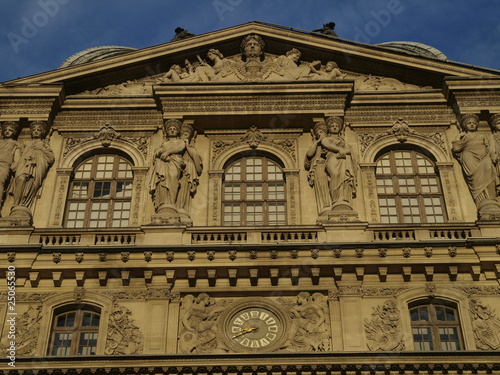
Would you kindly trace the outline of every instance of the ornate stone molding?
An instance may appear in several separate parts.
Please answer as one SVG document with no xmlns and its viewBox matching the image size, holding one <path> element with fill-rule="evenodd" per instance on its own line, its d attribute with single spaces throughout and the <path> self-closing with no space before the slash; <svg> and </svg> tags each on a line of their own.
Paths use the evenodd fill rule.
<svg viewBox="0 0 500 375">
<path fill-rule="evenodd" d="M 496 350 L 500 349 L 500 319 L 496 316 L 495 311 L 491 309 L 491 307 L 485 304 L 481 300 L 474 298 L 470 298 L 469 302 L 472 321 L 472 326 L 477 349 L 485 350 Z"/>
<path fill-rule="evenodd" d="M 36 355 L 36 349 L 39 337 L 42 315 L 42 305 L 30 305 L 27 311 L 20 315 L 15 317 L 16 321 L 15 328 L 15 342 L 17 343 L 15 352 L 17 357 L 31 357 Z M 8 335 L 3 335 L 2 340 L 0 343 L 0 350 L 5 353 L 6 353 L 10 343 L 8 339 Z"/>
<path fill-rule="evenodd" d="M 364 325 L 368 348 L 372 351 L 399 351 L 404 350 L 405 347 L 403 339 L 403 333 L 401 329 L 400 313 L 398 309 L 395 301 L 391 299 L 386 301 L 383 305 L 379 305 L 374 307 L 371 320 L 365 319 Z"/>
<path fill-rule="evenodd" d="M 129 309 L 114 302 L 112 311 L 109 318 L 106 343 L 105 354 L 110 355 L 124 355 L 139 354 L 143 353 L 144 339 L 143 335 L 138 326 L 136 326 L 132 317 L 132 313 Z"/>
<path fill-rule="evenodd" d="M 343 286 L 338 288 L 329 290 L 329 297 L 335 299 L 336 299 L 342 296 L 351 296 L 374 297 L 382 297 L 380 296 L 392 297 L 396 296 L 400 293 L 408 289 L 409 288 L 401 287 L 400 288 L 390 287 L 371 288 L 356 286 Z"/>
<path fill-rule="evenodd" d="M 104 291 L 99 293 L 115 300 L 139 300 L 162 299 L 168 299 L 172 296 L 170 288 L 150 288 L 143 290 L 119 291 Z"/>
</svg>

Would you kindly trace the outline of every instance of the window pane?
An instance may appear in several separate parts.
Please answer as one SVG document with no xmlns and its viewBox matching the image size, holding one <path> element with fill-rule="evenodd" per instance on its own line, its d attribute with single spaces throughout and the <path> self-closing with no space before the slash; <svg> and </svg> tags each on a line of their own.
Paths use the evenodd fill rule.
<svg viewBox="0 0 500 375">
<path fill-rule="evenodd" d="M 239 204 L 224 204 L 224 225 L 227 226 L 237 226 L 241 225 L 241 218 L 240 214 L 241 212 L 241 208 Z"/>
<path fill-rule="evenodd" d="M 389 155 L 384 156 L 378 160 L 376 168 L 376 174 L 379 175 L 379 174 L 390 175 L 391 173 L 390 162 Z"/>
<path fill-rule="evenodd" d="M 285 199 L 285 188 L 284 183 L 280 183 L 276 184 L 269 184 L 268 187 L 268 198 L 271 199 Z"/>
<path fill-rule="evenodd" d="M 115 197 L 120 198 L 131 198 L 132 194 L 132 181 L 117 181 L 117 184 Z"/>
<path fill-rule="evenodd" d="M 248 158 L 250 159 L 245 159 L 246 161 L 246 180 L 251 181 L 262 180 L 263 178 L 263 174 L 262 176 L 263 171 L 262 160 L 261 158 Z"/>
<path fill-rule="evenodd" d="M 88 197 L 89 183 L 87 182 L 74 182 L 73 185 L 72 194 L 71 198 L 86 198 Z"/>
<path fill-rule="evenodd" d="M 441 350 L 460 350 L 459 337 L 457 328 L 453 327 L 440 327 L 439 330 L 439 336 L 441 344 Z"/>
<path fill-rule="evenodd" d="M 95 355 L 97 343 L 98 333 L 96 332 L 86 332 L 80 334 L 80 338 L 78 350 L 78 355 Z"/>
<path fill-rule="evenodd" d="M 75 179 L 90 179 L 91 177 L 92 163 L 92 159 L 90 159 L 78 167 L 75 171 Z"/>
<path fill-rule="evenodd" d="M 247 206 L 247 210 L 246 221 L 248 226 L 262 225 L 263 223 L 263 205 L 261 204 L 248 204 Z"/>
<path fill-rule="evenodd" d="M 285 223 L 285 203 L 270 203 L 268 207 L 269 207 L 269 225 L 284 225 Z"/>
<path fill-rule="evenodd" d="M 67 356 L 71 354 L 70 348 L 71 350 L 72 333 L 56 333 L 54 336 L 54 342 L 52 351 L 52 355 L 55 356 Z"/>
<path fill-rule="evenodd" d="M 398 178 L 399 191 L 403 194 L 407 194 L 412 193 L 412 194 L 416 193 L 416 189 L 415 182 L 414 178 L 410 177 L 405 177 L 407 178 Z"/>
<path fill-rule="evenodd" d="M 95 184 L 93 196 L 95 198 L 110 198 L 110 196 L 111 182 L 96 182 Z"/>
<path fill-rule="evenodd" d="M 382 179 L 377 179 L 377 192 L 380 194 L 393 194 L 394 192 L 394 185 L 392 179 L 393 178 L 380 178 Z"/>
<path fill-rule="evenodd" d="M 240 200 L 241 198 L 241 192 L 240 185 L 238 184 L 227 184 L 225 185 L 224 186 L 224 199 L 227 200 Z"/>
<path fill-rule="evenodd" d="M 263 198 L 263 189 L 262 184 L 247 184 L 247 188 L 246 195 L 247 200 L 262 200 Z"/>
<path fill-rule="evenodd" d="M 267 169 L 268 175 L 268 180 L 270 181 L 283 180 L 283 173 L 277 164 L 269 160 L 268 159 L 268 167 L 267 165 L 268 171 Z"/>
<path fill-rule="evenodd" d="M 420 328 L 413 328 L 413 337 L 415 346 L 415 350 L 420 351 L 433 350 L 432 337 L 430 328 L 424 327 Z"/>
</svg>

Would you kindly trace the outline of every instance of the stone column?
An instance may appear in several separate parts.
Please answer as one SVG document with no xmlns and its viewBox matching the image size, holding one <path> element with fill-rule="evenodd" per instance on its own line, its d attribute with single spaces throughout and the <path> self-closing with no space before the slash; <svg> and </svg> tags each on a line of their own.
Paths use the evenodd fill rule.
<svg viewBox="0 0 500 375">
<path fill-rule="evenodd" d="M 132 167 L 133 177 L 133 189 L 132 193 L 130 213 L 129 226 L 139 226 L 142 221 L 140 216 L 143 211 L 143 206 L 142 202 L 144 201 L 142 198 L 144 194 L 143 189 L 147 185 L 147 181 L 146 176 L 148 169 L 147 167 Z"/>
<path fill-rule="evenodd" d="M 51 212 L 50 217 L 49 226 L 55 228 L 59 228 L 63 227 L 63 223 L 65 211 L 65 208 L 68 196 L 70 180 L 73 168 L 58 168 L 56 171 L 56 179 L 52 202 L 54 202 Z"/>
<path fill-rule="evenodd" d="M 464 220 L 462 208 L 459 204 L 458 190 L 455 188 L 458 186 L 456 177 L 453 168 L 453 162 L 437 162 L 436 164 L 440 178 L 441 182 L 442 192 L 445 203 L 448 222 L 463 222 Z"/>
<path fill-rule="evenodd" d="M 217 226 L 221 225 L 221 221 L 223 216 L 221 199 L 222 195 L 222 184 L 224 172 L 223 170 L 214 170 L 208 172 L 209 178 L 209 190 L 208 195 L 209 199 L 208 210 L 208 222 L 207 222 L 209 226 Z"/>
<path fill-rule="evenodd" d="M 366 209 L 365 213 L 366 219 L 369 223 L 381 223 L 380 210 L 378 202 L 377 184 L 376 183 L 375 173 L 376 163 L 360 163 L 361 176 L 361 180 L 358 187 L 358 192 L 363 194 Z"/>
<path fill-rule="evenodd" d="M 300 198 L 299 189 L 299 170 L 284 170 L 286 184 L 287 214 L 287 225 L 299 225 L 298 218 L 300 215 L 300 205 L 296 204 L 298 203 Z"/>
</svg>

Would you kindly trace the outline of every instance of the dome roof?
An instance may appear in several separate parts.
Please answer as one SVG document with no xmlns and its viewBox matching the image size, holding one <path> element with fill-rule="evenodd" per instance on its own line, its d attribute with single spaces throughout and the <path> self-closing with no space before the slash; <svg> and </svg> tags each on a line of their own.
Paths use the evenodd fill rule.
<svg viewBox="0 0 500 375">
<path fill-rule="evenodd" d="M 435 48 L 425 44 L 415 42 L 403 41 L 395 41 L 391 42 L 388 42 L 376 44 L 378 46 L 390 49 L 397 51 L 419 56 L 431 58 L 441 60 L 445 60 L 448 58 L 442 52 Z"/>
<path fill-rule="evenodd" d="M 104 59 L 127 53 L 136 50 L 135 48 L 119 46 L 101 46 L 87 49 L 79 52 L 71 56 L 62 63 L 58 68 L 64 68 L 77 65 L 95 61 Z"/>
</svg>

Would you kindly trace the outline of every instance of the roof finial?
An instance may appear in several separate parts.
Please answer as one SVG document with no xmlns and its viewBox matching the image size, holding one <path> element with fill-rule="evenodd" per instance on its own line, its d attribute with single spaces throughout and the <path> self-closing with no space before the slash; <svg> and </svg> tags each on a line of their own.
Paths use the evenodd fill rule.
<svg viewBox="0 0 500 375">
<path fill-rule="evenodd" d="M 324 26 L 320 29 L 313 30 L 313 32 L 320 33 L 326 36 L 331 37 L 338 37 L 334 30 L 336 24 L 334 22 L 330 22 L 322 25 Z"/>
<path fill-rule="evenodd" d="M 178 27 L 174 30 L 176 34 L 172 40 L 171 38 L 171 42 L 180 40 L 195 36 L 195 34 L 191 33 L 190 34 L 187 30 L 180 27 Z"/>
</svg>

